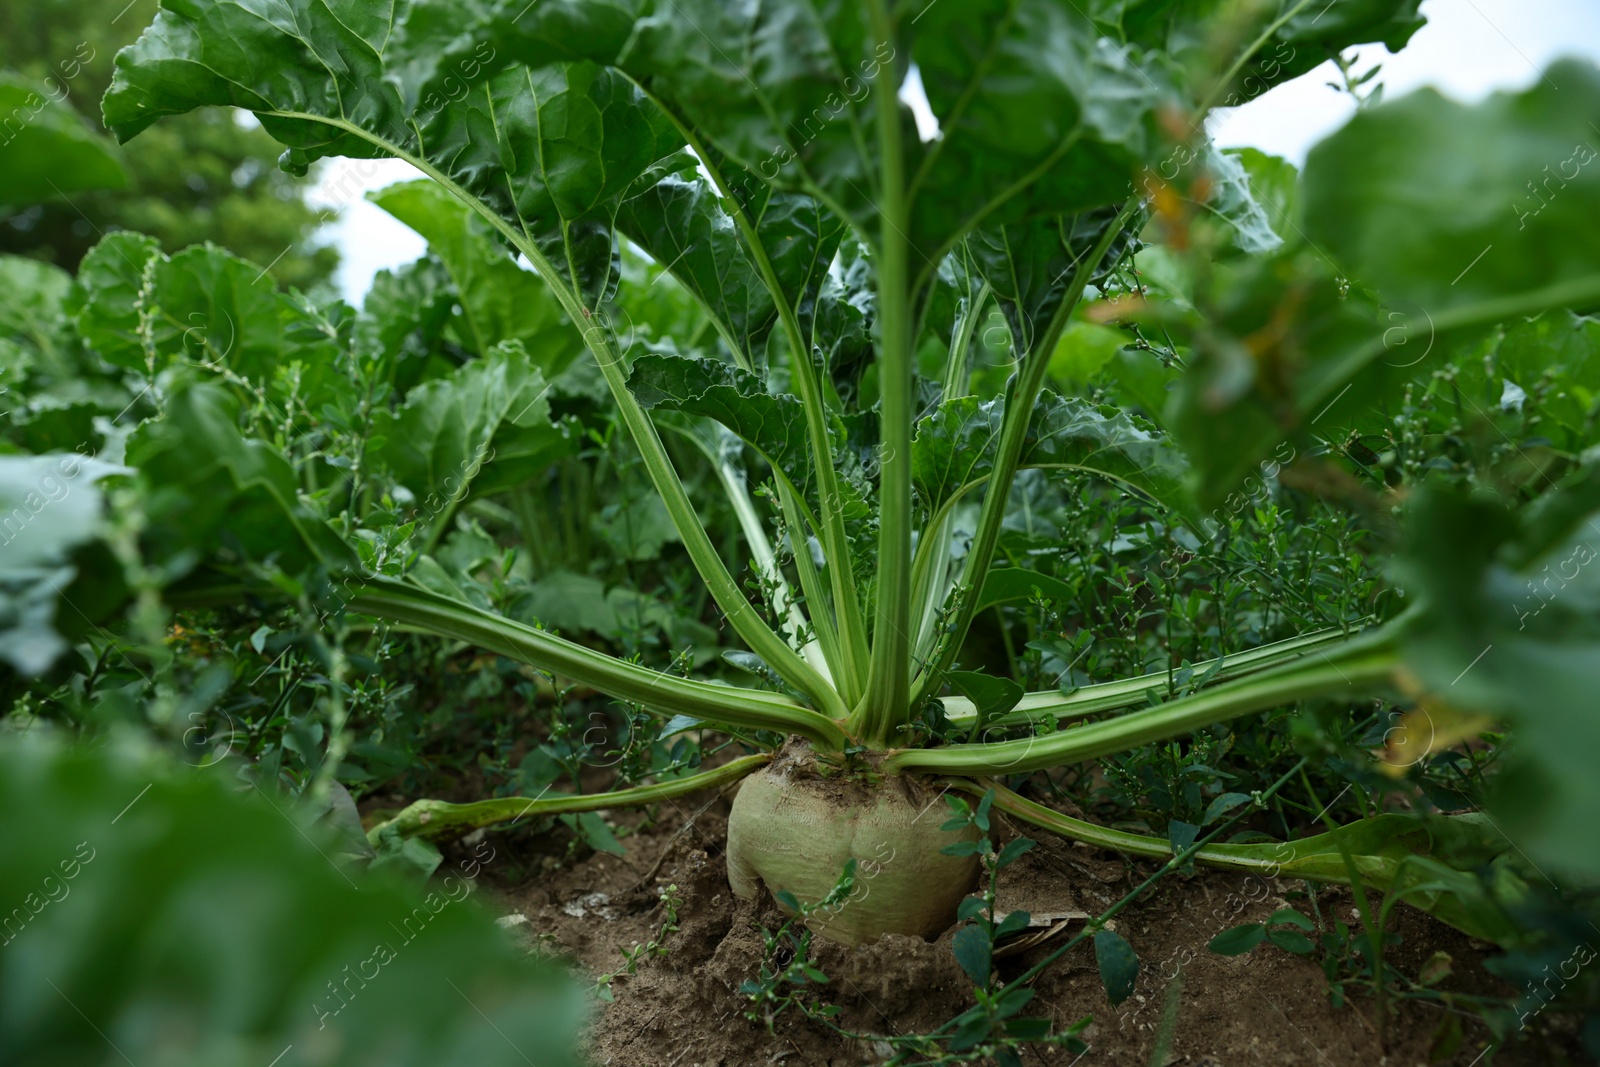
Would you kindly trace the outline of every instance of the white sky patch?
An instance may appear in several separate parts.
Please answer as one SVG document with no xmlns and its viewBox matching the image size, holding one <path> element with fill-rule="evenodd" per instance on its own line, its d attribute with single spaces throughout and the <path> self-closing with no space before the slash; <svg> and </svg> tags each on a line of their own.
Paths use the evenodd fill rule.
<svg viewBox="0 0 1600 1067">
<path fill-rule="evenodd" d="M 1358 48 L 1357 73 L 1380 61 L 1385 100 L 1430 86 L 1462 102 L 1477 102 L 1497 90 L 1521 90 L 1531 86 L 1546 67 L 1559 58 L 1578 55 L 1600 64 L 1600 4 L 1592 0 L 1426 0 L 1421 9 L 1428 22 L 1399 54 L 1390 54 L 1382 44 Z M 1344 124 L 1356 111 L 1351 97 L 1326 85 L 1340 80 L 1337 69 L 1330 61 L 1240 107 L 1214 111 L 1207 124 L 1219 147 L 1255 147 L 1302 165 L 1310 148 Z"/>
<path fill-rule="evenodd" d="M 334 220 L 321 228 L 317 237 L 338 247 L 342 259 L 333 281 L 345 301 L 359 307 L 378 271 L 407 265 L 425 253 L 427 244 L 417 233 L 364 198 L 367 192 L 424 176 L 404 161 L 389 159 L 337 159 L 325 160 L 317 166 L 317 181 L 305 199 L 315 209 L 335 214 Z"/>
<path fill-rule="evenodd" d="M 918 66 L 912 64 L 898 94 L 899 99 L 912 110 L 920 140 L 925 143 L 933 140 L 940 134 L 940 126 L 928 100 Z"/>
</svg>

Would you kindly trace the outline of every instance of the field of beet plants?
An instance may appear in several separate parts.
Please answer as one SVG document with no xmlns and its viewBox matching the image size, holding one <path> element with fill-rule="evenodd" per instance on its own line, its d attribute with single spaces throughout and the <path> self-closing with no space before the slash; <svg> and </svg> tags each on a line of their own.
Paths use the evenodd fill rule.
<svg viewBox="0 0 1600 1067">
<path fill-rule="evenodd" d="M 0 79 L 0 231 L 77 210 L 85 253 L 0 255 L 0 1067 L 697 1067 L 757 1065 L 1562 1065 L 1600 1060 L 1600 113 L 1600 68 L 1569 58 L 1470 104 L 1427 90 L 1386 95 L 1346 57 L 1360 45 L 1400 52 L 1425 22 L 1417 0 L 165 0 L 122 9 L 93 100 L 16 71 Z M 396 159 L 413 170 L 366 199 L 426 242 L 352 306 L 325 280 L 292 285 L 212 235 L 186 247 L 83 209 L 135 184 L 125 161 L 211 115 L 271 146 L 282 180 Z M 1303 161 L 1212 144 L 1206 119 L 1334 59 L 1354 113 Z M 165 226 L 201 211 L 180 189 L 146 215 Z"/>
</svg>

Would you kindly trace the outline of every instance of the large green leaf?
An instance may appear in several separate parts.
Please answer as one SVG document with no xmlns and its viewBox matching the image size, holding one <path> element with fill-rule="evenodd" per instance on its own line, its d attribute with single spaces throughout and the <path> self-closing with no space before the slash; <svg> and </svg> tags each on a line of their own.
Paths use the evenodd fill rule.
<svg viewBox="0 0 1600 1067">
<path fill-rule="evenodd" d="M 765 340 L 781 314 L 774 295 L 730 213 L 742 210 L 771 268 L 776 293 L 793 309 L 803 330 L 815 318 L 814 308 L 843 232 L 843 223 L 811 197 L 793 193 L 776 193 L 709 147 L 706 151 L 736 199 L 731 203 L 720 198 L 710 182 L 694 173 L 701 162 L 687 152 L 666 174 L 623 203 L 617 218 L 618 228 L 669 270 L 713 317 L 738 356 L 758 365 Z"/>
<path fill-rule="evenodd" d="M 1008 222 L 1026 215 L 1062 214 L 1126 200 L 1133 177 L 1158 145 L 1155 111 L 1162 102 L 1173 103 L 1179 94 L 1166 70 L 1100 33 L 1078 7 L 1049 0 L 981 0 L 974 2 L 929 5 L 916 18 L 913 52 L 940 135 L 919 159 L 910 182 L 917 193 L 911 218 L 911 240 L 930 256 L 970 228 L 989 222 Z"/>
<path fill-rule="evenodd" d="M 1591 814 L 1600 807 L 1600 781 L 1592 771 L 1600 755 L 1600 719 L 1595 716 L 1595 693 L 1600 690 L 1600 497 L 1600 468 L 1588 467 L 1570 483 L 1518 514 L 1484 497 L 1462 498 L 1436 488 L 1423 491 L 1410 508 L 1408 542 L 1398 577 L 1423 604 L 1422 615 L 1410 629 L 1405 662 L 1426 695 L 1422 709 L 1429 717 L 1478 713 L 1513 723 L 1517 741 L 1496 783 L 1491 807 L 1503 828 L 1542 868 L 1589 877 L 1600 874 L 1600 828 Z"/>
<path fill-rule="evenodd" d="M 505 243 L 472 210 L 434 181 L 422 180 L 392 185 L 367 195 L 370 200 L 427 239 L 431 253 L 444 264 L 454 285 L 466 325 L 465 340 L 472 351 L 484 356 L 501 341 L 520 341 L 538 367 L 548 378 L 560 372 L 581 351 L 581 341 L 571 327 L 550 289 L 536 274 L 518 267 Z"/>
<path fill-rule="evenodd" d="M 616 63 L 745 170 L 786 189 L 811 188 L 858 225 L 874 230 L 878 179 L 876 160 L 876 109 L 871 98 L 871 79 L 894 57 L 892 48 L 880 53 L 868 33 L 866 5 L 839 0 L 733 5 L 716 0 L 673 0 L 640 19 Z"/>
<path fill-rule="evenodd" d="M 706 308 L 734 352 L 748 363 L 760 352 L 777 319 L 778 309 L 750 260 L 733 220 L 722 208 L 710 183 L 694 174 L 695 159 L 685 151 L 681 165 L 623 203 L 616 220 L 620 229 L 669 271 Z"/>
<path fill-rule="evenodd" d="M 1076 468 L 1109 477 L 1168 505 L 1182 506 L 1185 462 L 1167 440 L 1142 426 L 1131 416 L 1111 409 L 1103 410 L 1083 400 L 1043 392 L 1031 416 L 1018 467 Z M 948 399 L 919 423 L 913 446 L 913 480 L 930 511 L 937 510 L 961 490 L 973 487 L 992 474 L 1004 413 L 1003 399 L 984 401 L 971 396 Z"/>
<path fill-rule="evenodd" d="M 1343 411 L 1329 417 L 1329 405 L 1342 401 L 1344 411 L 1361 410 L 1392 376 L 1416 373 L 1397 362 L 1373 365 L 1394 333 L 1386 332 L 1377 303 L 1360 290 L 1347 290 L 1316 253 L 1303 248 L 1258 261 L 1248 261 L 1218 284 L 1207 323 L 1194 337 L 1194 357 L 1167 401 L 1166 424 L 1192 460 L 1194 486 L 1202 507 L 1213 508 L 1249 477 L 1296 429 L 1336 425 Z M 1365 370 L 1365 386 L 1341 395 L 1341 389 Z"/>
<path fill-rule="evenodd" d="M 123 188 L 127 181 L 118 150 L 101 136 L 93 132 L 72 107 L 39 91 L 48 83 L 37 84 L 9 72 L 0 72 L 0 116 L 6 117 L 0 129 L 0 206 L 19 207 L 63 198 L 84 190 Z"/>
<path fill-rule="evenodd" d="M 448 377 L 429 381 L 413 389 L 396 412 L 380 411 L 373 420 L 373 434 L 384 439 L 379 453 L 393 473 L 433 515 L 475 494 L 494 492 L 521 484 L 573 449 L 573 442 L 564 428 L 551 422 L 547 395 L 549 384 L 517 341 L 497 345 L 485 359 L 465 364 Z"/>
<path fill-rule="evenodd" d="M 628 385 L 645 409 L 662 409 L 715 419 L 751 446 L 803 496 L 810 487 L 811 466 L 805 428 L 805 413 L 799 400 L 793 395 L 769 392 L 755 374 L 713 359 L 653 352 L 635 361 Z"/>
<path fill-rule="evenodd" d="M 298 171 L 327 156 L 399 156 L 436 173 L 486 206 L 510 233 L 529 235 L 561 270 L 589 309 L 602 303 L 614 276 L 610 222 L 617 200 L 646 168 L 682 144 L 665 117 L 640 105 L 640 92 L 621 75 L 589 63 L 504 70 L 468 90 L 468 72 L 440 71 L 421 57 L 458 41 L 461 23 L 424 4 L 416 24 L 405 24 L 393 67 L 386 66 L 386 43 L 411 9 L 407 4 L 376 7 L 358 0 L 246 0 L 242 3 L 200 3 L 164 8 L 144 37 L 119 55 L 116 76 L 104 102 L 107 125 L 124 141 L 160 117 L 209 105 L 232 105 L 255 111 L 271 134 L 290 147 L 284 165 Z M 430 78 L 456 79 L 442 96 Z"/>
<path fill-rule="evenodd" d="M 1505 379 L 1529 390 L 1548 380 L 1551 386 L 1542 398 L 1542 409 L 1559 426 L 1544 429 L 1557 445 L 1578 452 L 1595 442 L 1596 429 L 1590 416 L 1600 398 L 1600 320 L 1557 309 L 1507 330 L 1496 351 L 1497 367 Z"/>
<path fill-rule="evenodd" d="M 1486 308 L 1506 307 L 1499 317 L 1565 303 L 1600 300 L 1600 135 L 1592 124 L 1600 119 L 1600 70 L 1587 63 L 1568 61 L 1553 65 L 1525 92 L 1495 94 L 1477 105 L 1458 104 L 1429 89 L 1360 113 L 1346 126 L 1312 150 L 1305 169 L 1304 223 L 1308 237 L 1339 260 L 1353 277 L 1391 301 L 1409 301 L 1432 319 L 1450 321 Z"/>
<path fill-rule="evenodd" d="M 427 256 L 394 271 L 379 271 L 367 295 L 353 333 L 354 347 L 364 356 L 383 362 L 387 371 L 374 377 L 388 381 L 402 395 L 429 375 L 430 363 L 441 349 L 458 296 L 449 272 L 437 257 Z"/>
<path fill-rule="evenodd" d="M 0 845 L 9 861 L 0 866 L 0 887 L 8 907 L 0 965 L 0 1037 L 7 1063 L 30 1067 L 118 1062 L 261 1067 L 273 1063 L 454 1067 L 573 1064 L 585 1009 L 583 992 L 558 966 L 527 956 L 470 897 L 489 850 L 450 870 L 424 892 L 335 866 L 333 845 L 286 801 L 238 790 L 223 769 L 174 768 L 125 746 L 92 753 L 10 743 L 0 753 Z"/>
<path fill-rule="evenodd" d="M 1544 167 L 1583 155 L 1592 120 L 1600 116 L 1600 72 L 1578 63 L 1562 63 L 1548 72 L 1562 92 L 1541 83 L 1521 94 L 1499 94 L 1476 106 L 1456 105 L 1428 91 L 1360 112 L 1350 124 L 1312 152 L 1304 176 L 1303 217 L 1309 244 L 1221 275 L 1194 344 L 1196 357 L 1169 405 L 1167 423 L 1192 456 L 1202 503 L 1213 506 L 1238 487 L 1287 439 L 1361 421 L 1372 406 L 1389 402 L 1463 336 L 1517 316 L 1600 301 L 1600 160 L 1581 166 L 1539 214 L 1519 219 L 1515 206 Z M 1327 257 L 1338 256 L 1348 273 L 1342 277 Z"/>
<path fill-rule="evenodd" d="M 174 580 L 201 563 L 269 563 L 290 576 L 321 570 L 335 572 L 354 569 L 357 556 L 300 494 L 298 476 L 284 457 L 265 442 L 244 438 L 239 429 L 238 401 L 217 384 L 203 383 L 183 388 L 167 399 L 166 417 L 146 423 L 128 441 L 127 462 L 139 470 L 144 490 L 144 543 L 148 561 L 161 563 L 164 579 Z"/>
<path fill-rule="evenodd" d="M 988 227 L 974 232 L 966 241 L 977 270 L 990 285 L 1010 328 L 1014 350 L 1020 355 L 1030 355 L 1061 311 L 1078 266 L 1105 235 L 1117 212 L 1110 209 L 1029 220 L 1015 225 Z M 1121 250 L 1120 246 L 1110 250 L 1089 282 L 1096 282 L 1115 265 Z M 1117 243 L 1124 248 L 1134 238 L 1130 228 L 1123 231 Z"/>
<path fill-rule="evenodd" d="M 78 276 L 84 294 L 77 323 L 82 339 L 112 364 L 152 375 L 174 364 L 189 364 L 244 379 L 284 406 L 293 401 L 315 410 L 350 388 L 348 374 L 341 364 L 341 347 L 333 327 L 302 299 L 279 292 L 264 270 L 213 246 L 194 246 L 168 258 L 153 238 L 123 232 L 107 236 L 85 257 Z M 288 421 L 289 408 L 280 407 L 280 419 Z"/>
<path fill-rule="evenodd" d="M 1276 0 L 1243 6 L 1220 0 L 1188 0 L 1180 5 L 1167 0 L 1113 0 L 1088 6 L 1091 14 L 1106 32 L 1120 32 L 1129 40 L 1150 48 L 1163 48 L 1202 78 L 1238 63 L 1233 82 L 1219 86 L 1215 105 L 1231 107 L 1318 66 L 1329 56 L 1361 43 L 1383 43 L 1391 53 L 1398 52 L 1425 22 L 1418 12 L 1422 0 Z M 1254 42 L 1260 34 L 1263 44 L 1252 56 L 1241 56 L 1245 42 Z"/>
<path fill-rule="evenodd" d="M 0 256 L 0 340 L 12 340 L 40 354 L 49 355 L 64 340 L 63 309 L 72 284 L 71 276 L 56 266 L 37 260 L 14 256 Z"/>
</svg>

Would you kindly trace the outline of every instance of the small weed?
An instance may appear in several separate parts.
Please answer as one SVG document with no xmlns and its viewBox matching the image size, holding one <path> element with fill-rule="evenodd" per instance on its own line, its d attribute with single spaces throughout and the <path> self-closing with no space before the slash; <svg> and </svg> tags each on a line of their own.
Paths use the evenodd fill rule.
<svg viewBox="0 0 1600 1067">
<path fill-rule="evenodd" d="M 639 965 L 643 960 L 668 955 L 668 950 L 665 943 L 668 936 L 678 931 L 678 914 L 683 902 L 676 884 L 671 884 L 662 889 L 660 899 L 664 915 L 663 921 L 657 933 L 647 942 L 637 943 L 631 948 L 621 952 L 625 962 L 622 969 L 598 976 L 593 990 L 598 999 L 604 1002 L 614 1002 L 612 984 L 621 977 L 636 974 Z"/>
</svg>

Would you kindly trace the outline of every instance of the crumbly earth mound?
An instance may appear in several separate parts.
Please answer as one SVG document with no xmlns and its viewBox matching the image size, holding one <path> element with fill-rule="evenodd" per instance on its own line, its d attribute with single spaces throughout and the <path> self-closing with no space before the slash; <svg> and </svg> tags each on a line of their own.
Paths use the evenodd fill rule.
<svg viewBox="0 0 1600 1067">
<path fill-rule="evenodd" d="M 728 1067 L 875 1064 L 893 1054 L 885 1043 L 845 1039 L 791 1011 L 769 1028 L 744 1016 L 752 1007 L 738 986 L 757 975 L 763 956 L 762 926 L 773 931 L 786 920 L 769 899 L 745 902 L 729 892 L 725 859 L 728 799 L 711 794 L 664 803 L 652 814 L 613 812 L 627 854 L 566 856 L 561 835 L 523 828 L 490 835 L 484 844 L 446 846 L 447 863 L 481 862 L 483 898 L 537 952 L 565 956 L 590 977 L 624 968 L 623 952 L 658 935 L 663 922 L 660 891 L 674 884 L 682 900 L 677 931 L 665 937 L 665 952 L 612 983 L 614 1002 L 598 1006 L 586 1054 L 594 1067 Z M 1191 877 L 1173 876 L 1120 914 L 1115 924 L 1143 963 L 1134 996 L 1113 1008 L 1102 989 L 1091 948 L 1076 949 L 1041 975 L 1027 1013 L 1048 1016 L 1059 1028 L 1093 1015 L 1080 1067 L 1147 1067 L 1172 974 L 1184 977 L 1168 1067 L 1282 1067 L 1291 1063 L 1326 1067 L 1468 1067 L 1483 1052 L 1490 1035 L 1471 1015 L 1458 1015 L 1464 1039 L 1455 1051 L 1434 1044 L 1450 1012 L 1412 1001 L 1392 1007 L 1387 1051 L 1379 1047 L 1371 996 L 1352 988 L 1350 1003 L 1334 1008 L 1319 964 L 1266 946 L 1240 957 L 1215 956 L 1205 946 L 1220 930 L 1264 918 L 1286 904 L 1309 911 L 1303 884 L 1202 869 Z M 843 1009 L 836 1023 L 853 1032 L 882 1035 L 927 1033 L 972 1004 L 970 985 L 954 961 L 949 930 L 935 942 L 889 934 L 875 944 L 850 947 L 815 940 L 812 957 L 831 981 L 816 992 Z M 1000 903 L 1039 915 L 1102 912 L 1154 868 L 1022 827 L 1040 845 L 1002 873 Z M 1439 988 L 1467 994 L 1504 995 L 1511 991 L 1480 966 L 1494 950 L 1406 906 L 1396 909 L 1386 953 L 1411 976 L 1437 950 L 1452 956 L 1454 972 Z M 1540 1016 L 1515 1045 L 1494 1055 L 1497 1067 L 1584 1062 L 1575 1039 L 1558 1021 Z M 1349 891 L 1325 888 L 1317 897 L 1317 907 L 1358 927 Z M 1054 941 L 1000 961 L 1001 979 L 1014 978 L 1061 942 Z M 1024 1050 L 1024 1064 L 1069 1067 L 1073 1055 L 1041 1044 Z M 1002 839 L 1018 831 L 998 820 Z"/>
</svg>

